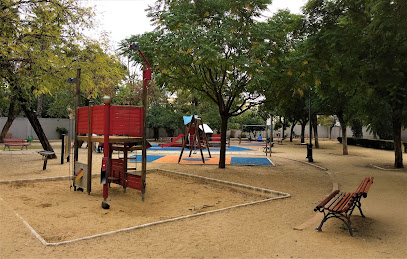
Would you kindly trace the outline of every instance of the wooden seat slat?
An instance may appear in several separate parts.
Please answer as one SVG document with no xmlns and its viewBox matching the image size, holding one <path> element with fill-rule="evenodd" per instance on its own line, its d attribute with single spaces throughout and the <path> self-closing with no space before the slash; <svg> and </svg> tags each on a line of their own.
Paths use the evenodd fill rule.
<svg viewBox="0 0 407 259">
<path fill-rule="evenodd" d="M 356 198 L 357 200 L 357 195 L 354 193 L 351 197 L 349 201 L 347 202 L 346 207 L 345 205 L 341 211 L 344 212 L 348 211 L 351 207 L 355 201 Z"/>
<path fill-rule="evenodd" d="M 342 198 L 343 199 L 339 201 L 333 210 L 334 211 L 340 211 L 343 206 L 348 202 L 351 196 L 351 195 L 352 194 L 348 193 Z"/>
<path fill-rule="evenodd" d="M 342 192 L 338 194 L 336 198 L 331 201 L 328 206 L 325 207 L 325 209 L 330 210 L 334 207 L 335 207 L 335 204 L 339 201 L 341 200 L 345 193 Z"/>
<path fill-rule="evenodd" d="M 325 199 L 317 205 L 317 209 L 324 207 L 330 200 L 339 193 L 339 190 L 336 190 L 333 192 Z"/>
</svg>

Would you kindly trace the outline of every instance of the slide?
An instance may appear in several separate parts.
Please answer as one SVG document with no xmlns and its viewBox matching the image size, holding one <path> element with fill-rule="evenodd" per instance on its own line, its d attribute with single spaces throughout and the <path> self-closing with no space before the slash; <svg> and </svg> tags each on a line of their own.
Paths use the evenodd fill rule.
<svg viewBox="0 0 407 259">
<path fill-rule="evenodd" d="M 184 134 L 181 134 L 177 136 L 173 141 L 169 143 L 159 144 L 159 146 L 163 147 L 161 148 L 166 147 L 182 147 L 182 139 L 184 136 Z M 180 142 L 177 140 L 181 139 L 181 141 Z"/>
</svg>

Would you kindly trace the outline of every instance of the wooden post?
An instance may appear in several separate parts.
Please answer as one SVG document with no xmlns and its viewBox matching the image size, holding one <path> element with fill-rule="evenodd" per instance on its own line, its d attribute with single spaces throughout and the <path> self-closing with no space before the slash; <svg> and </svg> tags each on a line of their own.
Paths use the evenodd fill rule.
<svg viewBox="0 0 407 259">
<path fill-rule="evenodd" d="M 93 147 L 92 138 L 92 102 L 89 102 L 88 111 L 88 157 L 87 166 L 88 170 L 87 175 L 87 190 L 89 196 L 91 191 L 92 165 L 92 154 L 93 150 L 92 145 Z"/>
<path fill-rule="evenodd" d="M 146 147 L 146 135 L 147 123 L 146 119 L 147 105 L 147 95 L 148 79 L 144 77 L 144 72 L 143 75 L 143 90 L 142 94 L 143 108 L 143 123 L 142 144 L 142 171 L 141 180 L 142 184 L 141 188 L 142 200 L 143 202 L 145 197 L 146 177 L 146 162 L 147 158 Z M 146 69 L 146 66 L 143 66 L 143 71 Z"/>
<path fill-rule="evenodd" d="M 74 167 L 74 172 L 76 172 L 76 166 L 75 168 L 76 163 L 78 160 L 78 151 L 79 147 L 78 144 L 78 140 L 77 135 L 78 135 L 77 131 L 78 121 L 78 110 L 80 103 L 80 83 L 81 69 L 79 68 L 77 69 L 76 82 L 75 101 L 75 121 L 74 140 L 74 163 L 73 161 Z M 73 185 L 75 190 L 76 190 L 75 179 L 75 177 L 73 177 Z"/>
<path fill-rule="evenodd" d="M 79 68 L 77 69 L 76 84 L 75 105 L 75 126 L 76 124 L 74 135 L 75 135 L 74 144 L 75 149 L 74 150 L 74 162 L 78 161 L 78 150 L 79 146 L 78 145 L 77 132 L 76 132 L 78 120 L 77 122 L 78 113 L 77 109 L 78 110 L 80 103 L 80 83 L 81 69 Z"/>
<path fill-rule="evenodd" d="M 107 198 L 108 197 L 108 193 L 110 170 L 111 163 L 110 158 L 111 158 L 110 153 L 110 145 L 109 141 L 110 127 L 110 105 L 111 99 L 108 95 L 103 97 L 104 105 L 104 149 L 103 147 L 104 152 L 104 156 L 107 160 L 106 175 L 106 181 L 103 185 L 103 197 L 105 202 Z"/>
<path fill-rule="evenodd" d="M 64 155 L 65 149 L 65 134 L 62 134 L 61 143 L 62 141 L 61 146 L 61 164 L 64 164 L 64 160 L 65 154 Z"/>
</svg>

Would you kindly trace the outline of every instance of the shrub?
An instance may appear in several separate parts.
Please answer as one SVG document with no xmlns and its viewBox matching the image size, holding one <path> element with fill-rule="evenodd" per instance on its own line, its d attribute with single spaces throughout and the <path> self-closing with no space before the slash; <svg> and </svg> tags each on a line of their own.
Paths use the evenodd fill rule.
<svg viewBox="0 0 407 259">
<path fill-rule="evenodd" d="M 59 134 L 60 135 L 60 139 L 62 139 L 62 134 L 67 134 L 68 132 L 68 130 L 64 127 L 57 127 L 56 130 Z"/>
<path fill-rule="evenodd" d="M 362 146 L 363 147 L 379 149 L 390 150 L 394 150 L 394 144 L 393 140 L 386 140 L 368 139 L 358 138 L 348 137 L 347 140 L 347 144 L 350 145 Z M 342 144 L 342 137 L 338 137 L 338 141 Z M 406 145 L 406 143 L 403 144 Z"/>
</svg>

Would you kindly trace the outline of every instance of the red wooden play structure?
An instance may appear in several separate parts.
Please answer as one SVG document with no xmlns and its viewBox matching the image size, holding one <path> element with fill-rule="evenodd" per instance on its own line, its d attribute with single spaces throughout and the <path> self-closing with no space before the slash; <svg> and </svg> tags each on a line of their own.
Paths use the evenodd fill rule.
<svg viewBox="0 0 407 259">
<path fill-rule="evenodd" d="M 124 191 L 128 188 L 132 188 L 141 191 L 143 202 L 146 186 L 146 151 L 148 143 L 146 140 L 146 122 L 147 92 L 148 80 L 151 80 L 151 71 L 150 66 L 147 60 L 139 49 L 137 45 L 132 44 L 131 49 L 138 50 L 145 61 L 146 65 L 143 70 L 143 107 L 129 106 L 117 106 L 111 105 L 111 100 L 109 96 L 103 97 L 104 105 L 81 107 L 76 110 L 76 132 L 75 136 L 74 169 L 73 185 L 75 189 L 79 188 L 87 190 L 89 195 L 91 191 L 92 153 L 92 147 L 94 142 L 102 142 L 104 156 L 102 160 L 101 177 L 101 182 L 103 185 L 103 198 L 102 207 L 107 210 L 110 206 L 106 202 L 108 195 L 108 190 L 111 183 L 117 184 L 123 186 Z M 137 171 L 135 167 L 128 167 L 128 152 L 134 150 L 142 150 L 142 166 L 141 171 Z M 78 162 L 78 141 L 88 141 L 88 158 L 87 164 Z M 111 158 L 114 150 L 123 152 L 124 157 L 115 159 Z M 77 83 L 77 94 L 76 103 L 79 104 L 79 87 Z"/>
</svg>

